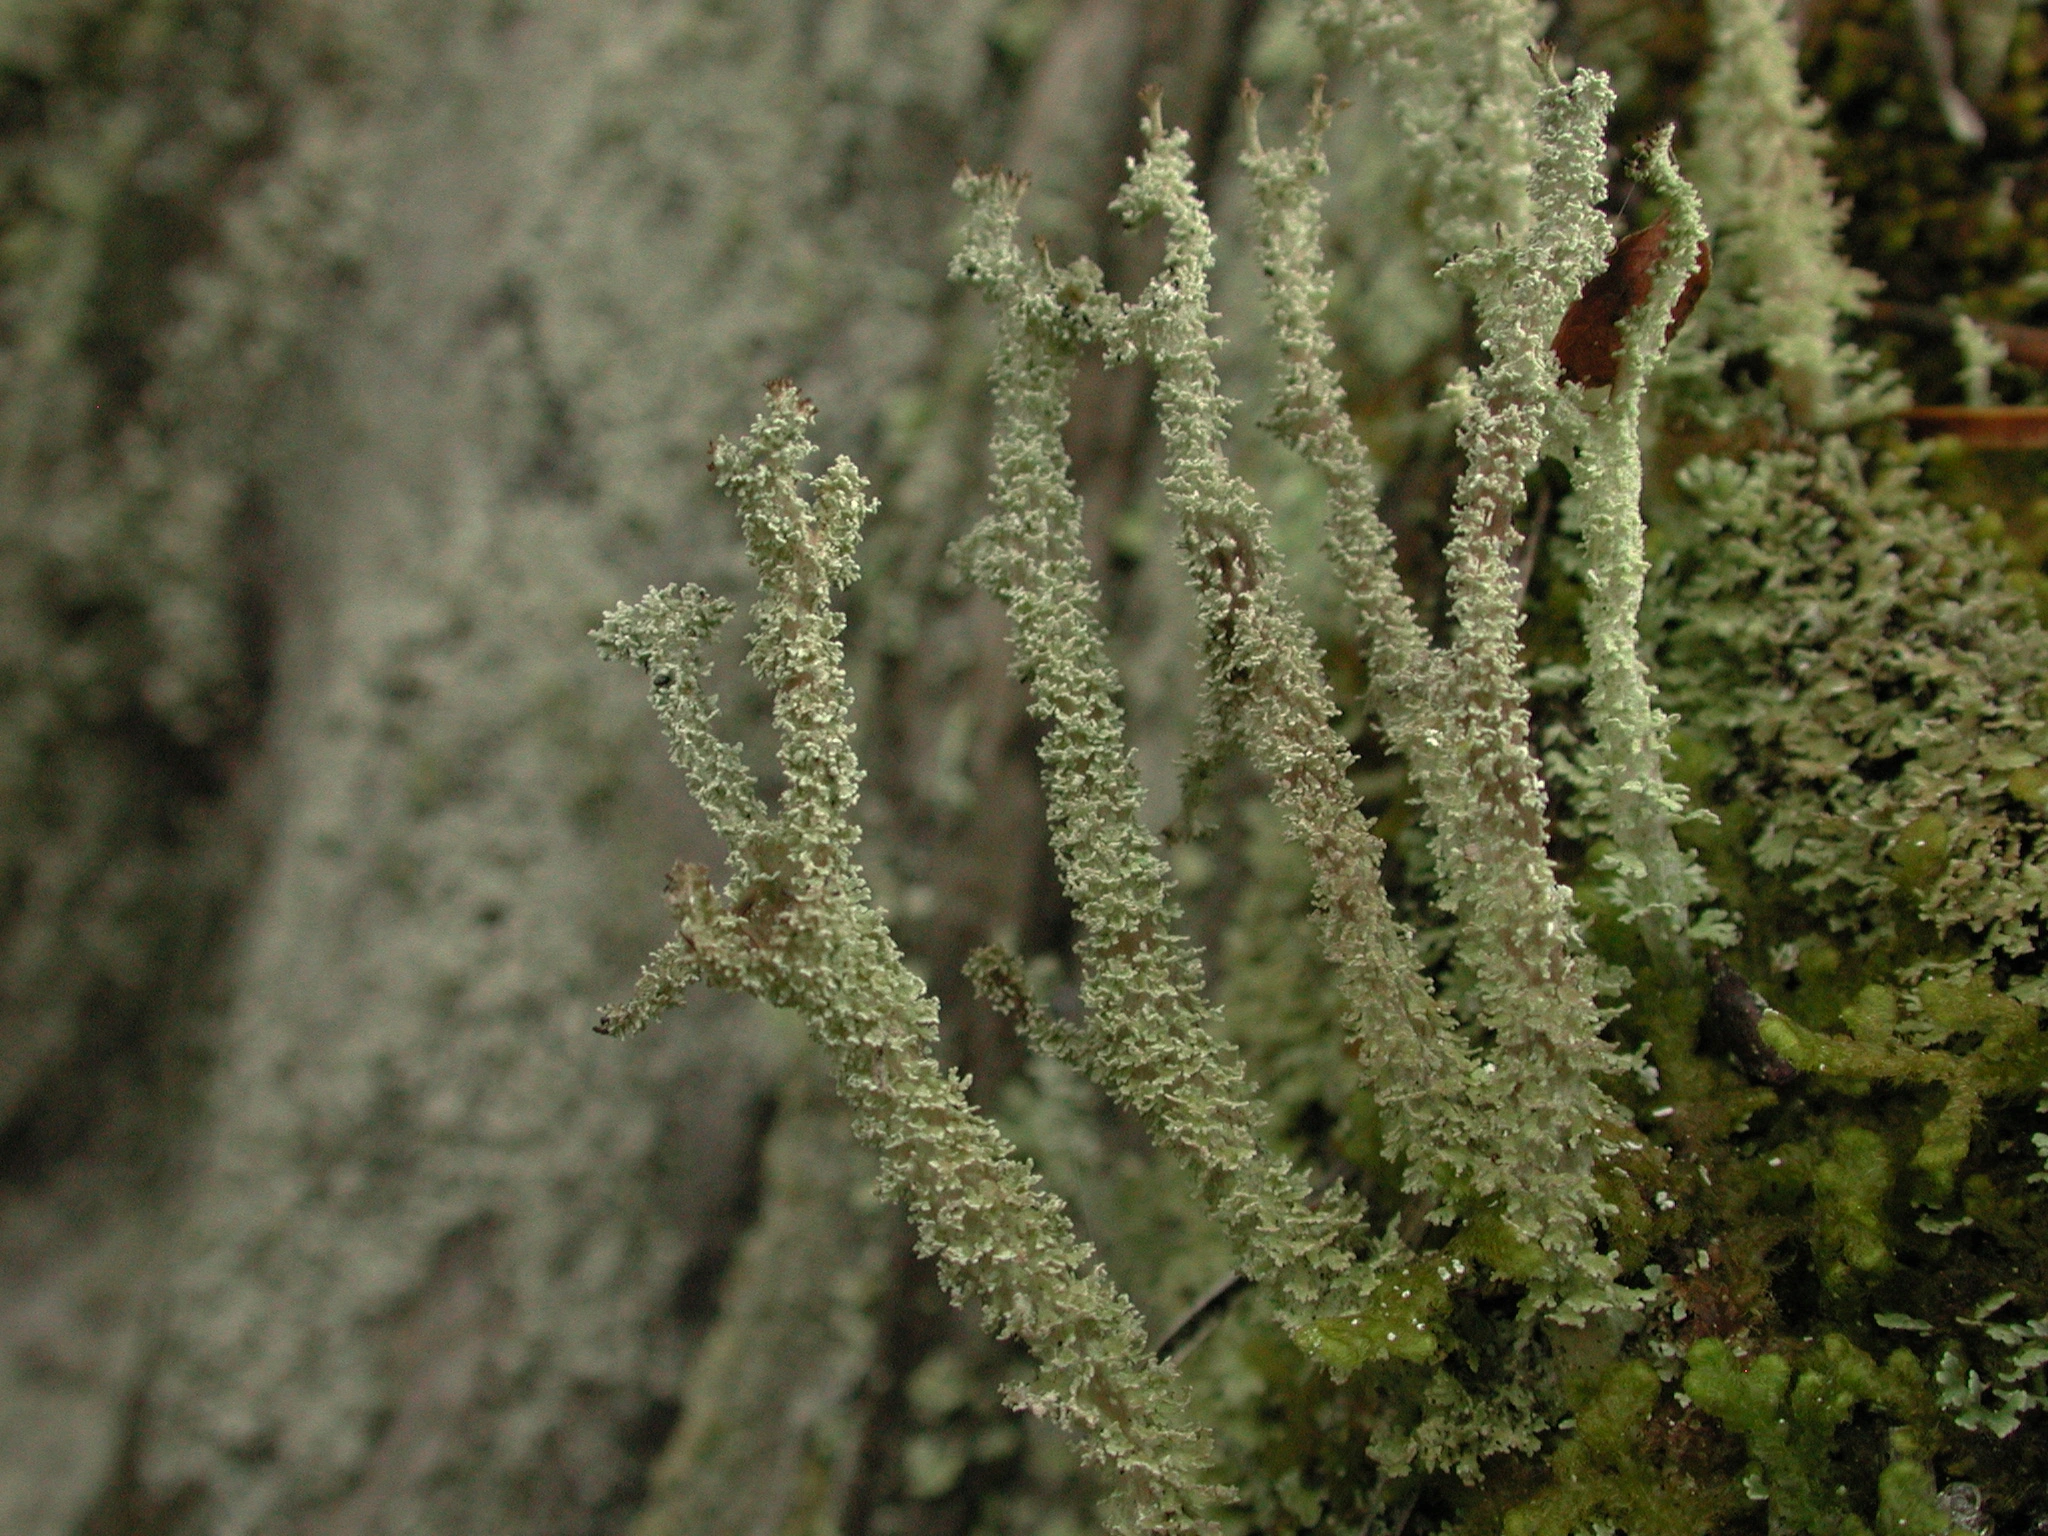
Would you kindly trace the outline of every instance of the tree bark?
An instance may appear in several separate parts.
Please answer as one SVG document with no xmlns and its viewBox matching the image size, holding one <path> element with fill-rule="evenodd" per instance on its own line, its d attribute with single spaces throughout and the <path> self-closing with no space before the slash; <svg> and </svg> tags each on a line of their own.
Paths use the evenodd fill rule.
<svg viewBox="0 0 2048 1536">
<path fill-rule="evenodd" d="M 53 158 L 146 110 L 133 153 L 92 162 L 112 206 L 163 224 L 151 176 L 179 185 L 182 239 L 140 251 L 89 222 L 76 239 L 107 293 L 126 282 L 155 297 L 120 312 L 126 376 L 53 321 L 44 374 L 73 392 L 70 415 L 15 416 L 8 528 L 67 572 L 122 556 L 135 645 L 80 643 L 131 700 L 115 723 L 82 712 L 32 739 L 27 783 L 89 785 L 51 811 L 11 906 L 0 1104 L 0 1527 L 30 1536 L 140 1532 L 621 1531 L 678 1416 L 643 1529 L 756 1531 L 861 1520 L 892 1497 L 888 1433 L 931 1298 L 895 1218 L 860 1200 L 865 1166 L 789 1030 L 736 1000 L 706 999 L 659 1033 L 622 1045 L 589 1028 L 660 934 L 662 869 L 718 853 L 665 763 L 634 677 L 600 663 L 584 635 L 607 604 L 678 577 L 743 597 L 748 582 L 731 519 L 700 467 L 708 438 L 743 428 L 767 379 L 788 374 L 818 401 L 822 440 L 866 467 L 886 503 L 853 604 L 874 879 L 949 1010 L 951 1051 L 991 1095 L 1019 1053 L 956 979 L 964 954 L 999 934 L 1046 948 L 1063 918 L 1045 864 L 1028 730 L 995 609 L 956 586 L 942 552 L 974 514 L 985 429 L 979 312 L 944 280 L 953 164 L 1002 160 L 1038 175 L 1047 228 L 1118 266 L 1101 211 L 1136 135 L 1135 87 L 1156 79 L 1211 150 L 1252 8 L 1242 0 L 1083 0 L 1062 10 L 975 0 L 696 0 L 664 7 L 480 0 L 239 8 L 100 6 L 79 3 L 0 43 L 71 119 L 32 127 L 25 151 Z M 1100 378 L 1075 448 L 1099 518 L 1125 497 L 1143 433 L 1142 379 Z M 197 715 L 153 682 L 181 615 L 219 630 L 220 671 L 250 702 Z M 26 581 L 4 596 L 31 673 L 58 647 L 48 594 Z M 723 672 L 733 728 L 762 749 L 762 703 L 737 665 L 737 626 Z M 125 914 L 98 971 L 73 960 L 106 910 Z M 95 48 L 125 60 L 118 90 L 87 91 Z M 175 147 L 214 146 L 206 174 L 176 172 Z M 118 1009 L 97 980 L 127 967 Z"/>
</svg>

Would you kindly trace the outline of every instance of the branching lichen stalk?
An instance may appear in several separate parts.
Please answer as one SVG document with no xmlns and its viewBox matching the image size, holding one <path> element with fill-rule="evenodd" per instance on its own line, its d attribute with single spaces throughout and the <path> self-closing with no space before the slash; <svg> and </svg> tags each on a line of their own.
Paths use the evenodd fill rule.
<svg viewBox="0 0 2048 1536">
<path fill-rule="evenodd" d="M 1823 164 L 1819 106 L 1804 90 L 1779 0 L 1710 0 L 1707 11 L 1714 52 L 1695 106 L 1699 132 L 1691 164 L 1716 241 L 1718 298 L 1710 294 L 1709 326 L 1725 352 L 1762 351 L 1770 360 L 1777 389 L 1794 424 L 1814 430 L 1838 428 L 1897 407 L 1902 401 L 1890 380 L 1873 376 L 1873 359 L 1836 337 L 1842 320 L 1864 313 L 1876 280 L 1848 264 L 1836 240 L 1846 212 L 1834 204 Z"/>
<path fill-rule="evenodd" d="M 995 513 L 971 535 L 963 553 L 976 579 L 1008 606 L 1015 631 L 1015 670 L 1030 690 L 1030 711 L 1049 725 L 1040 749 L 1053 853 L 1077 917 L 1086 1025 L 1065 1034 L 1076 1065 L 1140 1118 L 1152 1136 L 1194 1173 L 1201 1195 L 1235 1245 L 1245 1274 L 1268 1284 L 1285 1314 L 1302 1320 L 1349 1265 L 1352 1215 L 1343 1201 L 1312 1209 L 1308 1180 L 1264 1145 L 1264 1111 L 1249 1097 L 1237 1052 L 1220 1035 L 1220 1011 L 1207 997 L 1199 958 L 1178 931 L 1169 870 L 1141 816 L 1142 791 L 1129 745 L 1063 441 L 1076 355 L 1083 344 L 1125 346 L 1124 308 L 1085 259 L 1060 270 L 1027 262 L 1013 236 L 1022 184 L 1010 178 L 964 174 L 957 185 L 972 210 L 954 275 L 981 288 L 997 309 L 998 337 L 991 375 L 997 418 L 993 440 Z"/>
<path fill-rule="evenodd" d="M 1168 458 L 1164 490 L 1199 603 L 1206 713 L 1242 747 L 1272 786 L 1273 799 L 1315 871 L 1318 926 L 1354 1016 L 1349 1023 L 1412 1191 L 1437 1196 L 1458 1188 L 1499 1192 L 1504 1186 L 1481 1127 L 1489 1112 L 1472 1101 L 1484 1074 L 1455 1034 L 1455 1021 L 1426 983 L 1409 935 L 1395 917 L 1379 879 L 1382 847 L 1359 812 L 1349 780 L 1350 749 L 1331 724 L 1338 710 L 1311 632 L 1279 584 L 1267 512 L 1222 456 L 1227 407 L 1217 384 L 1207 302 L 1212 236 L 1193 184 L 1184 132 L 1166 133 L 1155 106 L 1146 123 L 1148 147 L 1116 205 L 1130 223 L 1162 215 L 1168 226 L 1163 268 L 1132 308 L 1133 334 L 1158 373 L 1158 399 Z M 1396 641 L 1422 660 L 1419 631 L 1404 606 L 1396 610 Z M 1304 407 L 1309 419 L 1329 408 L 1319 402 Z M 1366 471 L 1354 461 L 1355 483 L 1365 483 Z"/>
<path fill-rule="evenodd" d="M 772 817 L 759 802 L 736 752 L 712 734 L 712 703 L 703 693 L 704 645 L 729 609 L 697 588 L 665 588 L 609 612 L 596 635 L 603 651 L 646 669 L 676 757 L 729 846 L 729 879 L 721 891 L 702 867 L 679 866 L 669 893 L 679 932 L 651 958 L 630 1003 L 604 1017 L 608 1032 L 636 1031 L 696 981 L 757 996 L 800 1013 L 828 1054 L 860 1135 L 880 1152 L 883 1193 L 902 1201 L 951 1293 L 978 1301 L 998 1333 L 1020 1337 L 1039 1360 L 1038 1380 L 1012 1399 L 1075 1429 L 1085 1454 L 1118 1474 L 1117 1529 L 1148 1532 L 1204 1532 L 1203 1437 L 1191 1427 L 1172 1371 L 1149 1358 L 1142 1322 L 1075 1234 L 1063 1207 L 968 1101 L 962 1079 L 937 1061 L 937 1005 L 898 952 L 853 856 L 859 833 L 850 813 L 860 784 L 833 590 L 853 577 L 857 531 L 872 507 L 856 469 L 842 458 L 818 479 L 815 503 L 803 495 L 809 404 L 783 384 L 746 438 L 717 444 L 713 464 L 721 486 L 739 502 L 750 557 L 762 585 L 748 661 L 772 690 L 784 789 Z"/>
<path fill-rule="evenodd" d="M 1639 627 L 1647 570 L 1642 512 L 1642 414 L 1651 370 L 1664 346 L 1670 318 L 1707 237 L 1698 199 L 1671 159 L 1669 127 L 1639 157 L 1639 178 L 1670 205 L 1663 254 L 1646 299 L 1625 318 L 1619 371 L 1605 401 L 1587 409 L 1573 465 L 1572 520 L 1584 550 L 1582 623 L 1588 655 L 1585 710 L 1593 732 L 1576 774 L 1575 803 L 1581 821 L 1610 845 L 1595 863 L 1609 875 L 1609 894 L 1620 915 L 1668 949 L 1696 938 L 1722 946 L 1735 940 L 1727 915 L 1711 907 L 1711 892 L 1695 857 L 1679 846 L 1672 828 L 1689 814 L 1684 790 L 1663 777 L 1672 718 L 1659 707 L 1644 655 Z"/>
<path fill-rule="evenodd" d="M 1477 973 L 1479 1017 L 1494 1043 L 1484 1064 L 1423 1079 L 1432 1115 L 1462 1121 L 1469 1168 L 1439 1189 L 1497 1203 L 1516 1236 L 1551 1251 L 1562 1268 L 1603 1278 L 1608 1269 L 1590 1235 L 1603 1206 L 1593 1184 L 1594 1163 L 1618 1135 L 1622 1117 L 1595 1080 L 1612 1065 L 1570 901 L 1547 859 L 1548 797 L 1532 748 L 1519 649 L 1520 579 L 1510 558 L 1524 477 L 1540 452 L 1560 397 L 1548 341 L 1568 303 L 1605 254 L 1599 131 L 1612 95 L 1598 75 L 1537 90 L 1530 197 L 1538 216 L 1526 237 L 1466 253 L 1451 264 L 1474 288 L 1491 362 L 1469 389 L 1461 437 L 1467 456 L 1449 558 L 1457 634 L 1447 651 L 1431 650 L 1401 588 L 1390 537 L 1376 514 L 1376 478 L 1343 409 L 1319 316 L 1325 293 L 1312 180 L 1320 171 L 1321 110 L 1312 108 L 1308 140 L 1294 152 L 1254 146 L 1247 158 L 1261 209 L 1260 240 L 1283 371 L 1270 423 L 1328 479 L 1332 552 L 1360 611 L 1360 631 L 1372 670 L 1368 694 L 1391 745 L 1404 756 L 1433 828 L 1442 904 L 1460 918 L 1460 950 Z"/>
</svg>

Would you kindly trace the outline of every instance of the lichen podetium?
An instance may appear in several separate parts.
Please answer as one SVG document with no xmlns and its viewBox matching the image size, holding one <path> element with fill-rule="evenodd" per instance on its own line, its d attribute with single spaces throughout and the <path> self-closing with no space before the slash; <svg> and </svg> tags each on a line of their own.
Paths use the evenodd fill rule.
<svg viewBox="0 0 2048 1536">
<path fill-rule="evenodd" d="M 1210 310 L 1211 231 L 1185 143 L 1152 93 L 1116 213 L 1164 225 L 1158 273 L 1127 301 L 1088 263 L 1020 251 L 1021 181 L 962 172 L 966 225 L 952 272 L 994 310 L 992 511 L 960 547 L 960 565 L 1005 607 L 1039 742 L 1052 853 L 1074 915 L 1082 1017 L 1059 1017 L 1034 995 L 1024 957 L 984 951 L 970 979 L 1036 1050 L 1095 1082 L 1178 1164 L 1250 1288 L 1221 1331 L 1178 1362 L 1162 1360 L 1063 1207 L 937 1059 L 938 1008 L 898 951 L 854 859 L 859 778 L 836 608 L 871 499 L 848 461 L 809 476 L 808 404 L 780 383 L 750 432 L 714 451 L 760 581 L 750 665 L 772 692 L 784 788 L 771 814 L 704 692 L 705 645 L 730 611 L 698 588 L 664 588 L 605 616 L 601 648 L 645 669 L 676 760 L 730 854 L 725 875 L 679 865 L 668 895 L 679 926 L 602 1029 L 635 1032 L 698 983 L 751 993 L 804 1015 L 944 1282 L 1039 1362 L 1012 1402 L 1065 1424 L 1113 1491 L 1101 1517 L 1111 1531 L 1739 1532 L 1937 1532 L 2019 1512 L 2021 1478 L 2048 1468 L 2033 1409 L 2048 1398 L 2048 1294 L 2033 1100 L 2048 1089 L 2037 845 L 2048 797 L 2048 639 L 2004 577 L 2004 553 L 1918 490 L 1914 458 L 1871 428 L 1898 389 L 1838 332 L 1869 287 L 1842 259 L 1815 127 L 1776 14 L 1760 0 L 1711 0 L 1715 58 L 1698 101 L 1691 184 L 1663 134 L 1637 150 L 1632 175 L 1664 208 L 1640 302 L 1616 319 L 1611 374 L 1564 376 L 1552 339 L 1622 233 L 1605 213 L 1609 82 L 1536 53 L 1536 8 L 1509 0 L 1326 0 L 1310 9 L 1334 58 L 1359 56 L 1411 153 L 1433 256 L 1469 301 L 1483 360 L 1446 393 L 1463 459 L 1445 557 L 1448 637 L 1432 639 L 1401 584 L 1378 481 L 1331 366 L 1319 185 L 1329 111 L 1318 89 L 1297 142 L 1267 147 L 1248 91 L 1245 157 L 1278 375 L 1266 423 L 1323 481 L 1329 553 L 1354 603 L 1369 722 L 1401 765 L 1449 943 L 1425 948 L 1390 890 L 1381 835 L 1361 810 L 1320 635 L 1289 598 L 1266 507 L 1229 461 Z M 1236 753 L 1265 784 L 1220 990 L 1208 986 L 1143 802 L 1062 430 L 1080 357 L 1150 365 L 1170 515 L 1193 596 L 1202 685 L 1190 782 Z M 1519 531 L 1529 477 L 1547 458 L 1567 475 L 1569 701 L 1537 730 Z M 1646 416 L 1677 465 L 1646 528 Z M 1714 278 L 1690 323 L 1672 330 L 1688 282 L 1711 230 Z"/>
</svg>

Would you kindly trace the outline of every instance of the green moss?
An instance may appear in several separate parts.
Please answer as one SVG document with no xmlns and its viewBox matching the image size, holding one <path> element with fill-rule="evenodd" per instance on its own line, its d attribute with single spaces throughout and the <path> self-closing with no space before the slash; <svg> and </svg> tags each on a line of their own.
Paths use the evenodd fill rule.
<svg viewBox="0 0 2048 1536">
<path fill-rule="evenodd" d="M 1854 1125 L 1837 1128 L 1832 1135 L 1829 1155 L 1816 1166 L 1813 1177 L 1817 1229 L 1816 1248 L 1820 1255 L 1822 1283 L 1831 1291 L 1848 1291 L 1859 1277 L 1879 1273 L 1892 1261 L 1886 1238 L 1883 1206 L 1893 1184 L 1893 1170 L 1883 1137 Z"/>
<path fill-rule="evenodd" d="M 1886 1536 L 1953 1536 L 1962 1528 L 1938 1503 L 1935 1477 L 1930 1469 L 1907 1454 L 1902 1454 L 1878 1475 L 1879 1506 L 1875 1529 Z M 1910 1441 L 1899 1441 L 1909 1449 Z"/>
<path fill-rule="evenodd" d="M 1368 1295 L 1364 1309 L 1344 1316 L 1320 1320 L 1309 1333 L 1313 1352 L 1342 1377 L 1369 1363 L 1395 1359 L 1429 1366 L 1445 1352 L 1436 1330 L 1450 1306 L 1449 1285 L 1463 1277 L 1466 1267 L 1458 1260 L 1428 1255 L 1415 1257 L 1379 1279 Z"/>
<path fill-rule="evenodd" d="M 1664 1383 L 1646 1363 L 1635 1360 L 1615 1366 L 1577 1411 L 1574 1433 L 1562 1441 L 1551 1458 L 1552 1483 L 1540 1493 L 1506 1513 L 1500 1524 L 1501 1536 L 1570 1536 L 1603 1526 L 1641 1536 L 1690 1536 L 1702 1529 L 1703 1516 L 1727 1499 L 1702 1498 L 1702 1490 L 1670 1478 L 1643 1455 L 1642 1444 L 1654 1409 L 1665 1392 Z"/>
<path fill-rule="evenodd" d="M 1742 1439 L 1750 1460 L 1742 1482 L 1752 1496 L 1769 1500 L 1773 1529 L 1827 1536 L 1869 1529 L 1853 1506 L 1859 1499 L 1848 1480 L 1836 1435 L 1866 1403 L 1893 1415 L 1909 1412 L 1924 1394 L 1924 1377 L 1909 1351 L 1899 1350 L 1882 1366 L 1838 1334 L 1827 1334 L 1795 1364 L 1780 1353 L 1764 1353 L 1746 1361 L 1722 1339 L 1704 1339 L 1689 1350 L 1683 1390 Z M 1880 1526 L 1890 1512 L 1907 1513 L 1917 1481 L 1888 1472 L 1897 1491 L 1887 1496 L 1882 1475 L 1877 1491 Z"/>
</svg>

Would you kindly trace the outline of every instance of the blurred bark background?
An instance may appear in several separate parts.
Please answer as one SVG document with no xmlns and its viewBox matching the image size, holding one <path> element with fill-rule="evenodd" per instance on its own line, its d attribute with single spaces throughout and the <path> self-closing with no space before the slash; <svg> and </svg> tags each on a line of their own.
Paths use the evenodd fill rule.
<svg viewBox="0 0 2048 1536">
<path fill-rule="evenodd" d="M 1038 174 L 1044 215 L 1075 246 L 1103 249 L 1102 209 L 1135 136 L 1135 88 L 1160 79 L 1210 155 L 1252 13 L 1241 0 L 1092 0 L 1080 5 L 855 0 L 245 3 L 73 0 L 0 11 L 8 174 L 4 504 L 5 882 L 0 1143 L 0 1528 L 12 1532 L 615 1532 L 633 1520 L 662 1446 L 663 1508 L 678 1531 L 822 1529 L 890 1494 L 868 1471 L 893 1359 L 951 1318 L 909 1298 L 928 1287 L 786 1025 L 722 998 L 627 1046 L 590 1031 L 661 931 L 660 877 L 675 854 L 714 858 L 627 672 L 600 665 L 584 635 L 608 603 L 683 576 L 743 595 L 746 569 L 701 464 L 708 439 L 743 427 L 766 380 L 791 375 L 817 400 L 827 450 L 852 452 L 889 500 L 857 626 L 874 864 L 913 950 L 954 1005 L 959 958 L 1000 930 L 1044 944 L 1048 905 L 1028 740 L 993 610 L 949 585 L 939 556 L 972 513 L 983 429 L 976 314 L 944 279 L 955 163 L 1001 161 Z M 1098 491 L 1130 478 L 1140 380 L 1095 380 L 1083 460 Z M 993 1085 L 1015 1048 L 958 1006 L 961 1064 Z M 727 701 L 757 738 L 760 709 L 735 667 Z"/>
<path fill-rule="evenodd" d="M 867 1168 L 791 1023 L 716 997 L 629 1044 L 590 1031 L 662 932 L 661 875 L 674 856 L 716 860 L 628 671 L 601 665 L 584 635 L 609 603 L 682 578 L 745 597 L 736 533 L 702 469 L 707 440 L 745 427 L 766 380 L 790 375 L 816 400 L 826 452 L 852 454 L 884 499 L 851 617 L 873 879 L 947 1010 L 950 1049 L 990 1104 L 1022 1056 L 958 981 L 960 959 L 992 937 L 1057 952 L 1065 918 L 1043 849 L 1031 740 L 994 607 L 958 585 L 942 556 L 976 513 L 987 425 L 980 307 L 945 281 L 955 163 L 1005 164 L 1035 178 L 1026 223 L 1134 290 L 1149 252 L 1103 212 L 1137 138 L 1136 88 L 1160 83 L 1224 209 L 1238 79 L 1299 87 L 1316 63 L 1277 5 L 1211 0 L 9 0 L 0 19 L 0 1099 L 0 1529 L 17 1536 L 940 1533 L 1085 1530 L 1086 1488 L 1056 1442 L 994 1404 L 1007 1357 L 946 1307 L 895 1218 L 866 1194 Z M 1460 357 L 1461 327 L 1419 270 L 1404 187 L 1383 158 L 1354 163 L 1338 198 L 1339 340 L 1391 463 L 1394 513 L 1424 589 L 1446 454 L 1416 410 Z M 1146 378 L 1130 369 L 1084 374 L 1071 437 L 1127 661 L 1141 758 L 1168 814 L 1180 707 L 1174 588 L 1145 552 Z M 1699 17 L 1685 6 L 1605 0 L 1566 8 L 1560 41 L 1621 77 L 1638 128 L 1672 112 L 1698 63 Z M 765 728 L 733 635 L 723 695 L 756 748 Z M 969 1441 L 921 1434 L 939 1419 L 981 1425 Z"/>
</svg>

